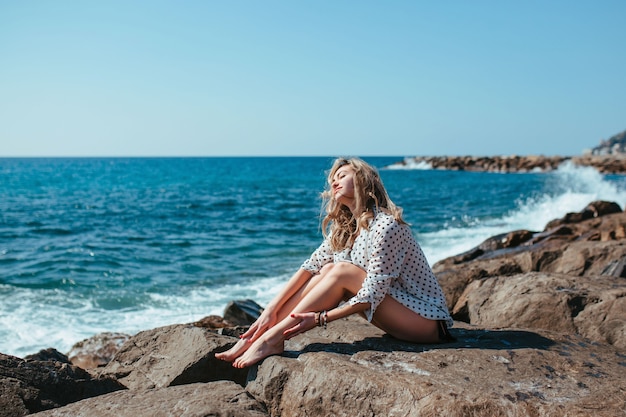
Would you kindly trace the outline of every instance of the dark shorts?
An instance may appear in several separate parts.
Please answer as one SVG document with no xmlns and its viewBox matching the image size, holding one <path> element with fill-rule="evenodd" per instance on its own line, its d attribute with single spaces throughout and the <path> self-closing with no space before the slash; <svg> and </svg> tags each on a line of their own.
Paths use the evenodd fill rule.
<svg viewBox="0 0 626 417">
<path fill-rule="evenodd" d="M 443 320 L 438 320 L 439 342 L 442 343 L 447 343 L 456 341 L 456 338 L 451 335 L 448 329 L 446 322 Z"/>
</svg>

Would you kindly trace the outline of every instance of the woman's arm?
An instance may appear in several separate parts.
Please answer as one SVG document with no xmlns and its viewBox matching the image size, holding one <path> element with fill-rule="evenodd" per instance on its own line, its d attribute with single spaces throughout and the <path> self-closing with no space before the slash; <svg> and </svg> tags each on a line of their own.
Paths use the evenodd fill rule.
<svg viewBox="0 0 626 417">
<path fill-rule="evenodd" d="M 298 291 L 308 282 L 313 275 L 311 272 L 300 268 L 290 279 L 280 292 L 267 304 L 266 310 L 270 309 L 277 311 Z"/>
<path fill-rule="evenodd" d="M 254 341 L 269 328 L 276 324 L 278 320 L 278 313 L 288 300 L 307 283 L 313 274 L 303 269 L 299 269 L 290 279 L 285 286 L 266 307 L 256 321 L 250 327 L 247 331 L 240 336 L 243 339 L 250 339 L 250 341 Z"/>
<path fill-rule="evenodd" d="M 304 313 L 296 313 L 291 315 L 291 317 L 299 320 L 295 325 L 283 332 L 283 335 L 287 340 L 297 335 L 312 329 L 317 326 L 315 319 L 316 315 L 321 312 L 306 312 Z M 328 311 L 327 310 L 326 323 L 346 317 L 353 314 L 362 312 L 370 308 L 370 303 L 360 303 L 355 305 L 345 304 Z"/>
<path fill-rule="evenodd" d="M 360 313 L 370 308 L 370 303 L 360 303 L 352 305 L 346 303 L 327 312 L 327 322 L 329 322 L 343 318 L 356 313 Z"/>
</svg>

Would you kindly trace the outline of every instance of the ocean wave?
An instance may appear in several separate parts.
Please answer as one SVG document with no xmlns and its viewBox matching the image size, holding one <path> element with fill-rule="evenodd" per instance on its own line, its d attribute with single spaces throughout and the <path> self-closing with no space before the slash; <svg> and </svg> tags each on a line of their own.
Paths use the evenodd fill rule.
<svg viewBox="0 0 626 417">
<path fill-rule="evenodd" d="M 0 338 L 2 345 L 0 352 L 20 357 L 37 352 L 42 349 L 52 347 L 66 354 L 75 343 L 101 332 L 112 331 L 130 334 L 135 334 L 141 331 L 167 325 L 193 322 L 209 315 L 222 315 L 224 307 L 231 301 L 237 299 L 252 299 L 262 305 L 267 304 L 288 279 L 287 274 L 263 279 L 251 279 L 247 282 L 218 285 L 199 286 L 188 290 L 168 293 L 159 292 L 140 294 L 101 294 L 97 297 L 91 297 L 58 288 L 26 288 L 0 284 L 0 296 L 4 301 L 0 307 Z"/>
<path fill-rule="evenodd" d="M 417 161 L 413 158 L 406 158 L 401 162 L 394 163 L 385 167 L 385 169 L 394 170 L 432 170 L 433 166 L 429 163 L 425 161 Z"/>
<path fill-rule="evenodd" d="M 506 232 L 523 229 L 534 231 L 542 231 L 548 222 L 561 217 L 570 212 L 580 212 L 591 202 L 598 200 L 614 201 L 623 208 L 626 206 L 626 178 L 616 181 L 610 181 L 593 168 L 576 166 L 570 162 L 566 162 L 552 173 L 546 173 L 545 189 L 538 195 L 518 200 L 514 209 L 497 218 L 471 219 L 460 226 L 450 226 L 434 232 L 419 235 L 421 245 L 430 262 L 435 263 L 448 257 L 462 253 L 478 245 L 488 238 Z"/>
</svg>

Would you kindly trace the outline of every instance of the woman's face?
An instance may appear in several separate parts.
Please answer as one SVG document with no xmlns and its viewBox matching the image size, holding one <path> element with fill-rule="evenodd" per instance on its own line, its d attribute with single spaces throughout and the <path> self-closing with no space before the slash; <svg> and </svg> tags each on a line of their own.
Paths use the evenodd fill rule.
<svg viewBox="0 0 626 417">
<path fill-rule="evenodd" d="M 344 165 L 339 168 L 332 177 L 331 186 L 332 195 L 335 200 L 351 209 L 354 208 L 355 197 L 354 192 L 354 170 L 351 165 Z"/>
</svg>

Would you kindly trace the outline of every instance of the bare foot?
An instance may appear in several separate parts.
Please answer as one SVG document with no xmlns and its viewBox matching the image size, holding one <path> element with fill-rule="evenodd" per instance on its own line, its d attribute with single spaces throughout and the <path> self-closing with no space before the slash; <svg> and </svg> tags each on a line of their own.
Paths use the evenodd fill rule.
<svg viewBox="0 0 626 417">
<path fill-rule="evenodd" d="M 282 340 L 276 344 L 272 344 L 268 341 L 260 339 L 253 343 L 247 351 L 233 362 L 233 366 L 237 368 L 244 368 L 252 365 L 271 355 L 283 354 L 284 350 L 284 341 Z"/>
<path fill-rule="evenodd" d="M 228 350 L 223 352 L 217 353 L 215 354 L 215 358 L 229 362 L 233 361 L 246 352 L 252 345 L 251 340 L 249 339 L 239 339 L 235 345 Z"/>
</svg>

